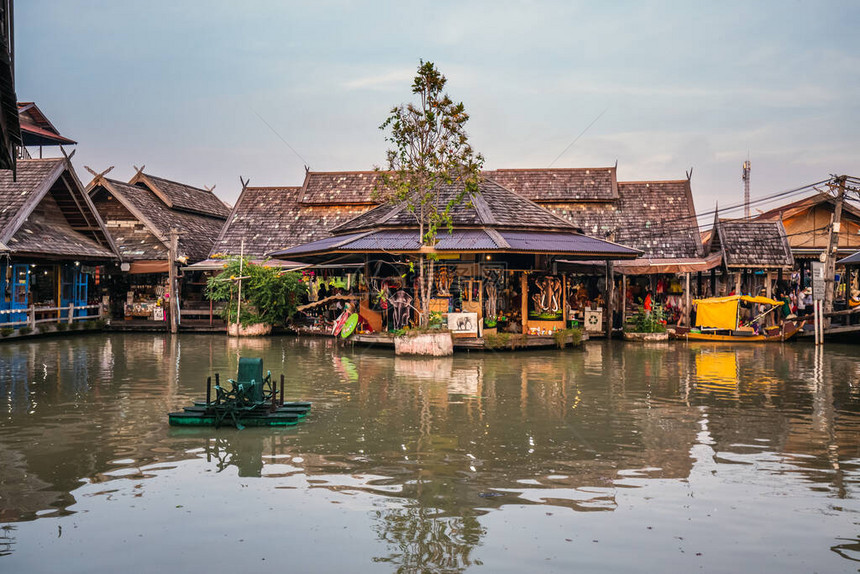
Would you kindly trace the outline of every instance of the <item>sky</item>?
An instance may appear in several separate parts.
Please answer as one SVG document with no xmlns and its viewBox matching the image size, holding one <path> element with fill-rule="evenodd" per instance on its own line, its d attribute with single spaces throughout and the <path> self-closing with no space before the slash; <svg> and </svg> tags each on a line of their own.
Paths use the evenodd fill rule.
<svg viewBox="0 0 860 574">
<path fill-rule="evenodd" d="M 379 128 L 393 106 L 411 100 L 410 86 L 420 60 L 432 61 L 448 79 L 447 92 L 471 114 L 467 128 L 473 147 L 484 155 L 486 169 L 618 166 L 619 181 L 683 179 L 691 169 L 695 205 L 699 212 L 743 202 L 742 162 L 751 160 L 751 194 L 754 199 L 842 174 L 860 175 L 860 7 L 854 1 L 656 2 L 446 1 L 421 2 L 170 0 L 19 0 L 15 6 L 16 87 L 19 101 L 35 101 L 62 134 L 79 142 L 73 162 L 84 184 L 91 179 L 83 165 L 100 171 L 115 165 L 109 176 L 128 180 L 142 164 L 148 173 L 200 187 L 216 185 L 215 194 L 232 205 L 241 190 L 240 175 L 254 186 L 302 185 L 306 166 L 315 171 L 367 170 L 384 163 L 387 145 Z"/>
</svg>

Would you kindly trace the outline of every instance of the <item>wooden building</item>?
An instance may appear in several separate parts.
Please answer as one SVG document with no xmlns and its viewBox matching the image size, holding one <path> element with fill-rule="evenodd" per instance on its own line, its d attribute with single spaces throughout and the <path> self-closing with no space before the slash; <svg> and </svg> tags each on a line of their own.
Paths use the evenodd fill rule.
<svg viewBox="0 0 860 574">
<path fill-rule="evenodd" d="M 781 283 L 790 278 L 783 273 L 790 273 L 794 266 L 794 260 L 785 229 L 780 220 L 721 219 L 717 216 L 705 249 L 710 254 L 720 254 L 722 262 L 721 268 L 722 272 L 718 285 L 716 270 L 711 274 L 710 295 L 725 295 L 730 293 L 758 295 L 763 290 L 767 297 L 772 297 L 777 289 L 787 287 Z"/>
<path fill-rule="evenodd" d="M 437 243 L 430 249 L 439 261 L 435 265 L 433 292 L 429 301 L 421 301 L 414 268 L 408 261 L 428 252 L 428 247 L 421 244 L 417 223 L 405 204 L 378 206 L 333 229 L 326 237 L 272 253 L 279 258 L 316 263 L 359 264 L 358 277 L 344 284 L 356 286 L 361 295 L 364 316 L 373 316 L 374 309 L 367 308 L 382 302 L 391 302 L 391 307 L 382 306 L 375 311 L 384 318 L 389 309 L 394 317 L 385 323 L 394 330 L 409 322 L 409 311 L 400 314 L 398 305 L 428 309 L 448 316 L 448 326 L 456 332 L 480 334 L 483 327 L 544 336 L 568 326 L 570 309 L 564 302 L 569 278 L 554 265 L 558 258 L 587 261 L 636 258 L 640 251 L 613 242 L 580 233 L 571 223 L 487 178 L 479 184 L 479 191 L 451 209 L 452 232 L 440 231 Z M 442 205 L 462 191 L 462 186 L 443 185 L 439 190 Z M 370 322 L 375 331 L 381 327 Z"/>
<path fill-rule="evenodd" d="M 0 240 L 5 249 L 0 258 L 0 323 L 14 326 L 33 325 L 35 321 L 63 320 L 88 315 L 98 315 L 99 291 L 105 272 L 105 265 L 118 261 L 119 253 L 103 221 L 79 180 L 70 162 L 64 158 L 22 159 L 17 162 L 17 178 L 10 171 L 0 171 Z"/>
<path fill-rule="evenodd" d="M 817 260 L 827 248 L 830 236 L 829 227 L 837 201 L 828 193 L 819 193 L 815 195 L 774 208 L 755 217 L 755 221 L 782 221 L 792 253 L 799 266 L 807 269 L 809 260 Z M 846 200 L 843 204 L 840 229 L 837 235 L 837 257 L 845 257 L 860 249 L 860 209 Z"/>
<path fill-rule="evenodd" d="M 87 187 L 88 193 L 114 239 L 123 262 L 122 267 L 111 274 L 112 284 L 111 303 L 113 317 L 164 320 L 164 308 L 170 293 L 169 280 L 171 268 L 206 259 L 230 211 L 228 207 L 212 192 L 144 173 L 141 168 L 128 183 L 106 177 L 106 172 L 96 174 Z M 192 277 L 186 277 L 183 283 L 183 306 L 190 310 L 196 303 L 201 308 L 209 309 L 202 296 L 202 286 Z M 176 231 L 176 254 L 171 257 L 171 234 Z"/>
<path fill-rule="evenodd" d="M 17 99 L 15 85 L 14 30 L 14 17 L 13 0 L 0 0 L 0 170 L 15 170 L 18 149 L 21 145 L 21 136 L 17 106 Z"/>
</svg>

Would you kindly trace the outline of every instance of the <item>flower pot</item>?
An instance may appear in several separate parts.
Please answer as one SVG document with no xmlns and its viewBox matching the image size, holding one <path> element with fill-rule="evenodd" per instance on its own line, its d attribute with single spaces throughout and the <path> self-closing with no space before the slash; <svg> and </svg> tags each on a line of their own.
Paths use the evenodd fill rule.
<svg viewBox="0 0 860 574">
<path fill-rule="evenodd" d="M 241 326 L 235 322 L 228 325 L 228 336 L 265 336 L 270 334 L 272 330 L 272 324 L 260 323 L 252 324 L 245 326 Z"/>
<path fill-rule="evenodd" d="M 449 330 L 436 332 L 408 333 L 394 338 L 396 355 L 407 355 L 430 356 L 438 357 L 443 356 L 449 356 L 453 354 L 453 341 Z"/>
</svg>

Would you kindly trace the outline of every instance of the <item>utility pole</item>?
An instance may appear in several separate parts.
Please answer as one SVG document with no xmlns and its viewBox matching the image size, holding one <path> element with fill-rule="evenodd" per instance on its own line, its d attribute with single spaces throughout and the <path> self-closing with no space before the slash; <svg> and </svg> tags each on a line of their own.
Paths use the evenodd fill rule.
<svg viewBox="0 0 860 574">
<path fill-rule="evenodd" d="M 825 253 L 825 294 L 823 304 L 823 311 L 824 317 L 823 324 L 826 329 L 830 326 L 830 318 L 828 314 L 832 313 L 835 290 L 835 269 L 836 255 L 838 247 L 838 237 L 840 230 L 843 205 L 846 186 L 846 176 L 835 177 L 830 186 L 838 186 L 835 208 L 829 231 L 829 237 L 827 249 Z"/>
<path fill-rule="evenodd" d="M 178 315 L 179 311 L 177 287 L 176 267 L 176 263 L 178 256 L 178 231 L 175 227 L 170 229 L 168 262 L 169 280 L 168 290 L 169 296 L 169 311 L 170 333 L 178 333 Z"/>
<path fill-rule="evenodd" d="M 744 216 L 746 220 L 750 219 L 750 181 L 751 163 L 748 158 L 743 165 L 742 179 L 744 183 Z"/>
</svg>

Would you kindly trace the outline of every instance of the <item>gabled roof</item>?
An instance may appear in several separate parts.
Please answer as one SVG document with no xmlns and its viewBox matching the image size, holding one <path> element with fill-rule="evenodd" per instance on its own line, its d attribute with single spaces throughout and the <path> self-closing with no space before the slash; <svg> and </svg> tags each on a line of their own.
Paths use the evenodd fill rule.
<svg viewBox="0 0 860 574">
<path fill-rule="evenodd" d="M 63 145 L 75 145 L 77 142 L 63 136 L 59 132 L 34 102 L 19 102 L 17 103 L 23 145 L 28 146 Z"/>
<path fill-rule="evenodd" d="M 756 220 L 781 218 L 786 219 L 802 213 L 818 205 L 828 204 L 831 209 L 835 208 L 836 201 L 834 197 L 825 192 L 819 192 L 814 195 L 786 204 L 778 206 L 760 214 L 753 218 Z M 843 215 L 850 215 L 859 220 L 860 220 L 860 209 L 848 202 L 843 202 Z"/>
<path fill-rule="evenodd" d="M 366 204 L 353 204 L 337 206 L 311 204 L 305 206 L 299 202 L 303 187 L 245 187 L 211 250 L 212 255 L 238 255 L 244 246 L 244 253 L 249 256 L 261 258 L 271 251 L 309 242 L 328 236 L 330 230 L 367 211 L 371 207 Z"/>
<path fill-rule="evenodd" d="M 541 203 L 562 202 L 612 201 L 618 198 L 618 191 L 615 166 L 596 168 L 520 169 L 500 169 L 483 172 L 486 177 L 526 198 Z"/>
<path fill-rule="evenodd" d="M 100 199 L 100 193 L 104 192 L 113 196 L 167 248 L 171 228 L 177 228 L 180 233 L 178 240 L 180 255 L 186 255 L 192 262 L 206 259 L 215 240 L 224 222 L 223 218 L 204 215 L 170 208 L 148 187 L 129 184 L 97 175 L 87 187 L 90 197 Z M 124 259 L 136 259 L 124 252 Z"/>
<path fill-rule="evenodd" d="M 375 205 L 380 202 L 372 198 L 374 187 L 379 177 L 379 173 L 375 171 L 325 172 L 312 172 L 308 171 L 299 194 L 298 202 L 307 205 Z"/>
<path fill-rule="evenodd" d="M 776 269 L 793 267 L 794 260 L 782 222 L 778 220 L 774 221 L 745 220 L 741 219 L 720 219 L 716 216 L 713 232 L 707 249 L 709 253 L 722 252 L 724 265 L 728 269 Z"/>
<path fill-rule="evenodd" d="M 564 229 L 569 230 L 574 227 L 565 220 L 552 214 L 535 203 L 505 188 L 491 180 L 484 180 L 479 183 L 479 193 L 472 195 L 453 207 L 450 215 L 454 227 L 466 227 L 487 226 L 511 228 Z M 415 216 L 408 210 L 406 202 L 395 205 L 381 205 L 333 230 L 334 233 L 348 232 L 376 227 L 395 227 L 416 226 Z M 463 183 L 439 185 L 439 205 L 444 206 L 458 194 L 462 192 Z"/>
<path fill-rule="evenodd" d="M 36 254 L 49 256 L 112 259 L 117 257 L 116 248 L 94 206 L 85 192 L 70 164 L 62 158 L 18 160 L 17 179 L 9 171 L 0 171 L 0 242 L 6 245 L 11 252 L 22 254 Z"/>
<path fill-rule="evenodd" d="M 230 213 L 230 209 L 210 191 L 147 174 L 140 169 L 128 183 L 147 188 L 153 192 L 168 208 L 197 214 L 226 219 Z"/>
<path fill-rule="evenodd" d="M 702 255 L 701 242 L 689 179 L 682 180 L 627 182 L 618 182 L 618 199 L 610 202 L 537 202 L 565 219 L 585 233 L 600 237 L 608 237 L 620 243 L 642 250 L 644 258 L 659 259 L 697 259 Z"/>
</svg>

